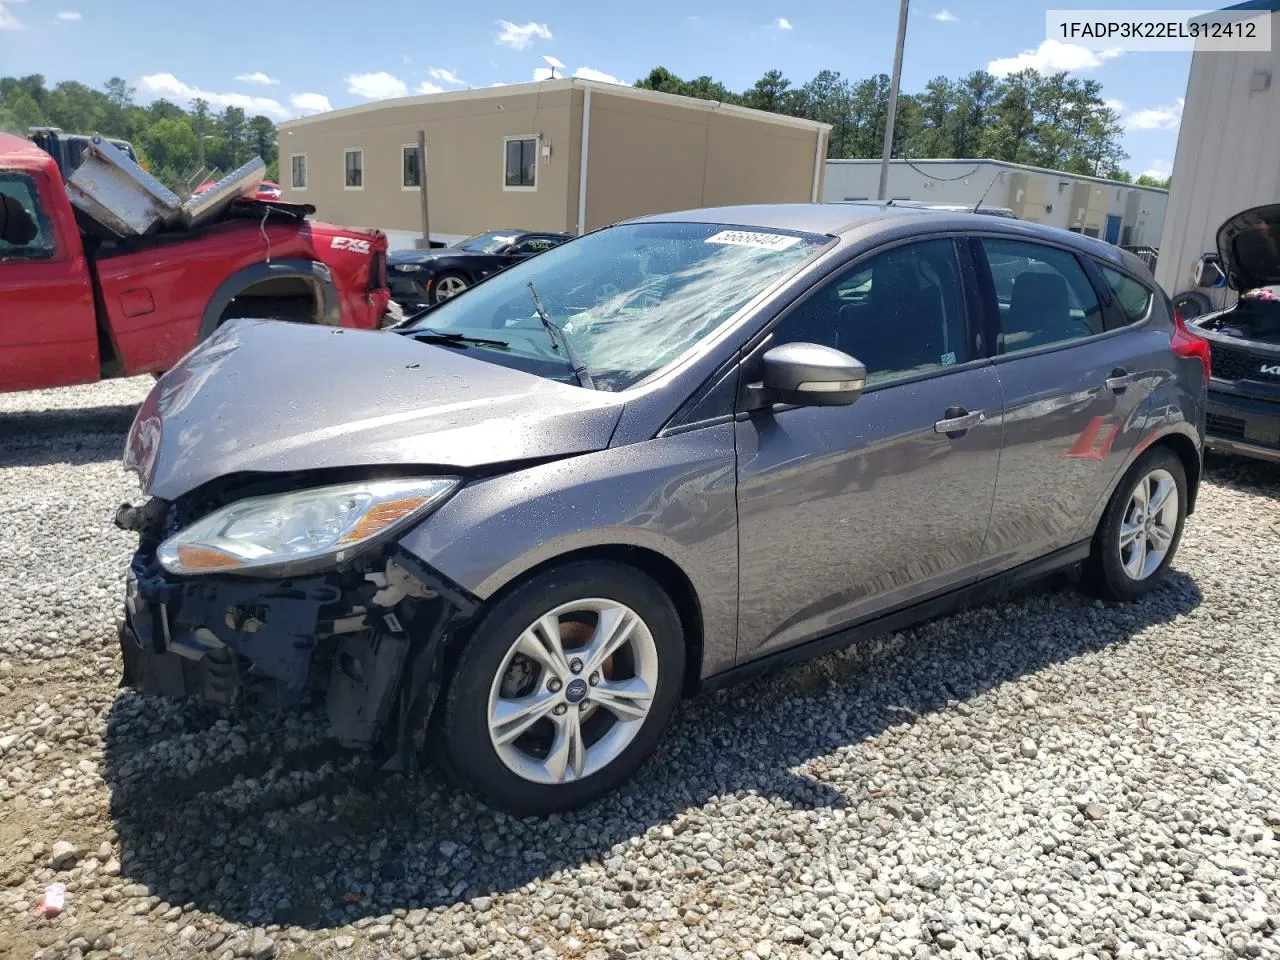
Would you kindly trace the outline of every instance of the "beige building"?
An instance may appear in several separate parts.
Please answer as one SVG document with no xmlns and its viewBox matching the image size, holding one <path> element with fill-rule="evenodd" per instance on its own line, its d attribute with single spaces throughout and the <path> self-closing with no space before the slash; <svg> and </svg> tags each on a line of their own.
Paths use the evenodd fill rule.
<svg viewBox="0 0 1280 960">
<path fill-rule="evenodd" d="M 755 202 L 816 201 L 821 195 L 828 125 L 730 105 L 579 79 L 564 79 L 387 100 L 285 122 L 278 127 L 283 200 L 313 204 L 323 220 L 387 230 L 394 247 L 412 246 L 423 232 L 416 137 L 426 132 L 429 224 L 433 239 L 452 239 L 490 229 L 556 230 L 580 233 L 630 217 L 689 208 Z"/>
<path fill-rule="evenodd" d="M 888 188 L 889 198 L 974 205 L 981 199 L 985 206 L 1009 208 L 1020 219 L 1055 226 L 1123 245 L 1157 245 L 1160 239 L 1169 195 L 1167 190 L 1002 161 L 983 159 L 890 160 Z M 880 160 L 834 160 L 827 160 L 823 199 L 830 201 L 873 199 L 878 195 Z"/>
<path fill-rule="evenodd" d="M 1270 13 L 1271 51 L 1225 52 L 1204 49 L 1199 41 L 1192 58 L 1173 168 L 1170 202 L 1156 272 L 1157 279 L 1170 295 L 1194 288 L 1192 271 L 1200 255 L 1216 250 L 1216 230 L 1229 217 L 1250 207 L 1280 202 L 1280 0 L 1257 0 L 1226 9 L 1254 15 Z M 1216 306 L 1223 306 L 1229 290 L 1202 290 Z"/>
</svg>

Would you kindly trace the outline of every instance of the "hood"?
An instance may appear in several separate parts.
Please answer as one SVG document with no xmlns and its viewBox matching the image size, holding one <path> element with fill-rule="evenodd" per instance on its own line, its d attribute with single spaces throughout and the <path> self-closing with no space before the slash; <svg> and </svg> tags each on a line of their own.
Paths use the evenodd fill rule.
<svg viewBox="0 0 1280 960">
<path fill-rule="evenodd" d="M 1243 292 L 1258 287 L 1280 284 L 1280 203 L 1251 208 L 1236 214 L 1223 223 L 1217 232 L 1217 248 L 1231 287 Z"/>
<path fill-rule="evenodd" d="M 457 247 L 441 247 L 443 248 L 398 250 L 389 254 L 387 263 L 392 266 L 399 263 L 424 263 L 445 256 L 463 256 L 474 255 L 472 251 L 468 251 Z"/>
<path fill-rule="evenodd" d="M 123 466 L 139 475 L 146 493 L 170 500 L 218 477 L 244 471 L 289 472 L 322 468 L 385 465 L 418 465 L 441 470 L 462 470 L 524 459 L 566 456 L 606 448 L 622 409 L 617 396 L 558 383 L 467 356 L 455 348 L 426 345 L 391 332 L 360 331 L 263 320 L 237 320 L 224 325 L 159 380 L 138 411 L 127 439 Z"/>
</svg>

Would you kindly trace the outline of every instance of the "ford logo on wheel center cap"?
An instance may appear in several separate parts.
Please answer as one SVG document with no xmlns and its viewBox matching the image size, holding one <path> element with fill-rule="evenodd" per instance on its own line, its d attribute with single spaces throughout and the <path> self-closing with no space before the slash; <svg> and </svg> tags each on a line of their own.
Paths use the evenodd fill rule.
<svg viewBox="0 0 1280 960">
<path fill-rule="evenodd" d="M 587 696 L 588 687 L 586 681 L 581 678 L 575 678 L 568 683 L 565 689 L 565 697 L 568 702 L 576 704 L 583 700 Z"/>
</svg>

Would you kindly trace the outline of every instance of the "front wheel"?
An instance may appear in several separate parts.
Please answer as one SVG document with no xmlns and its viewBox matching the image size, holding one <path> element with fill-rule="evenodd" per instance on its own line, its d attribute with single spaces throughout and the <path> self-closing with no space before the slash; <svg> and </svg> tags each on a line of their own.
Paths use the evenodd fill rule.
<svg viewBox="0 0 1280 960">
<path fill-rule="evenodd" d="M 675 708 L 683 684 L 684 646 L 680 620 L 668 596 L 652 579 L 632 568 L 611 562 L 573 563 L 537 574 L 499 601 L 477 626 L 458 659 L 443 706 L 438 749 L 447 773 L 490 804 L 520 815 L 542 815 L 574 808 L 595 800 L 625 781 L 654 750 Z"/>
<path fill-rule="evenodd" d="M 1166 576 L 1180 541 L 1186 516 L 1187 498 L 1186 474 L 1181 460 L 1169 449 L 1157 448 L 1143 455 L 1127 472 L 1109 502 L 1095 535 L 1093 550 L 1085 569 L 1087 581 L 1094 591 L 1112 600 L 1135 600 L 1152 591 Z"/>
<path fill-rule="evenodd" d="M 431 299 L 433 304 L 438 303 L 458 295 L 468 288 L 469 284 L 467 277 L 455 271 L 449 271 L 441 274 L 436 278 L 431 288 Z"/>
</svg>

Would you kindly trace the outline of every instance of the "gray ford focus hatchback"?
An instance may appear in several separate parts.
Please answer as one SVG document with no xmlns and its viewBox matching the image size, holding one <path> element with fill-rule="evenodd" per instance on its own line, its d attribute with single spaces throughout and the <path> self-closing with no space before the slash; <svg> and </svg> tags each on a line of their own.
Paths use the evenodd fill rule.
<svg viewBox="0 0 1280 960">
<path fill-rule="evenodd" d="M 589 802 L 627 779 L 655 748 L 681 696 L 949 611 L 1060 568 L 1080 567 L 1088 587 L 1111 599 L 1132 600 L 1157 587 L 1169 568 L 1200 483 L 1209 344 L 1183 324 L 1140 260 L 1099 240 L 1009 219 L 868 204 L 800 204 L 706 209 L 628 221 L 582 236 L 495 275 L 386 331 L 364 332 L 263 320 L 231 321 L 161 378 L 136 415 L 123 457 L 148 496 L 115 517 L 140 538 L 128 575 L 120 632 L 125 684 L 149 693 L 280 710 L 321 703 L 338 742 L 370 751 L 386 769 L 408 769 L 429 751 L 455 780 L 490 803 L 521 814 L 544 814 Z"/>
</svg>

